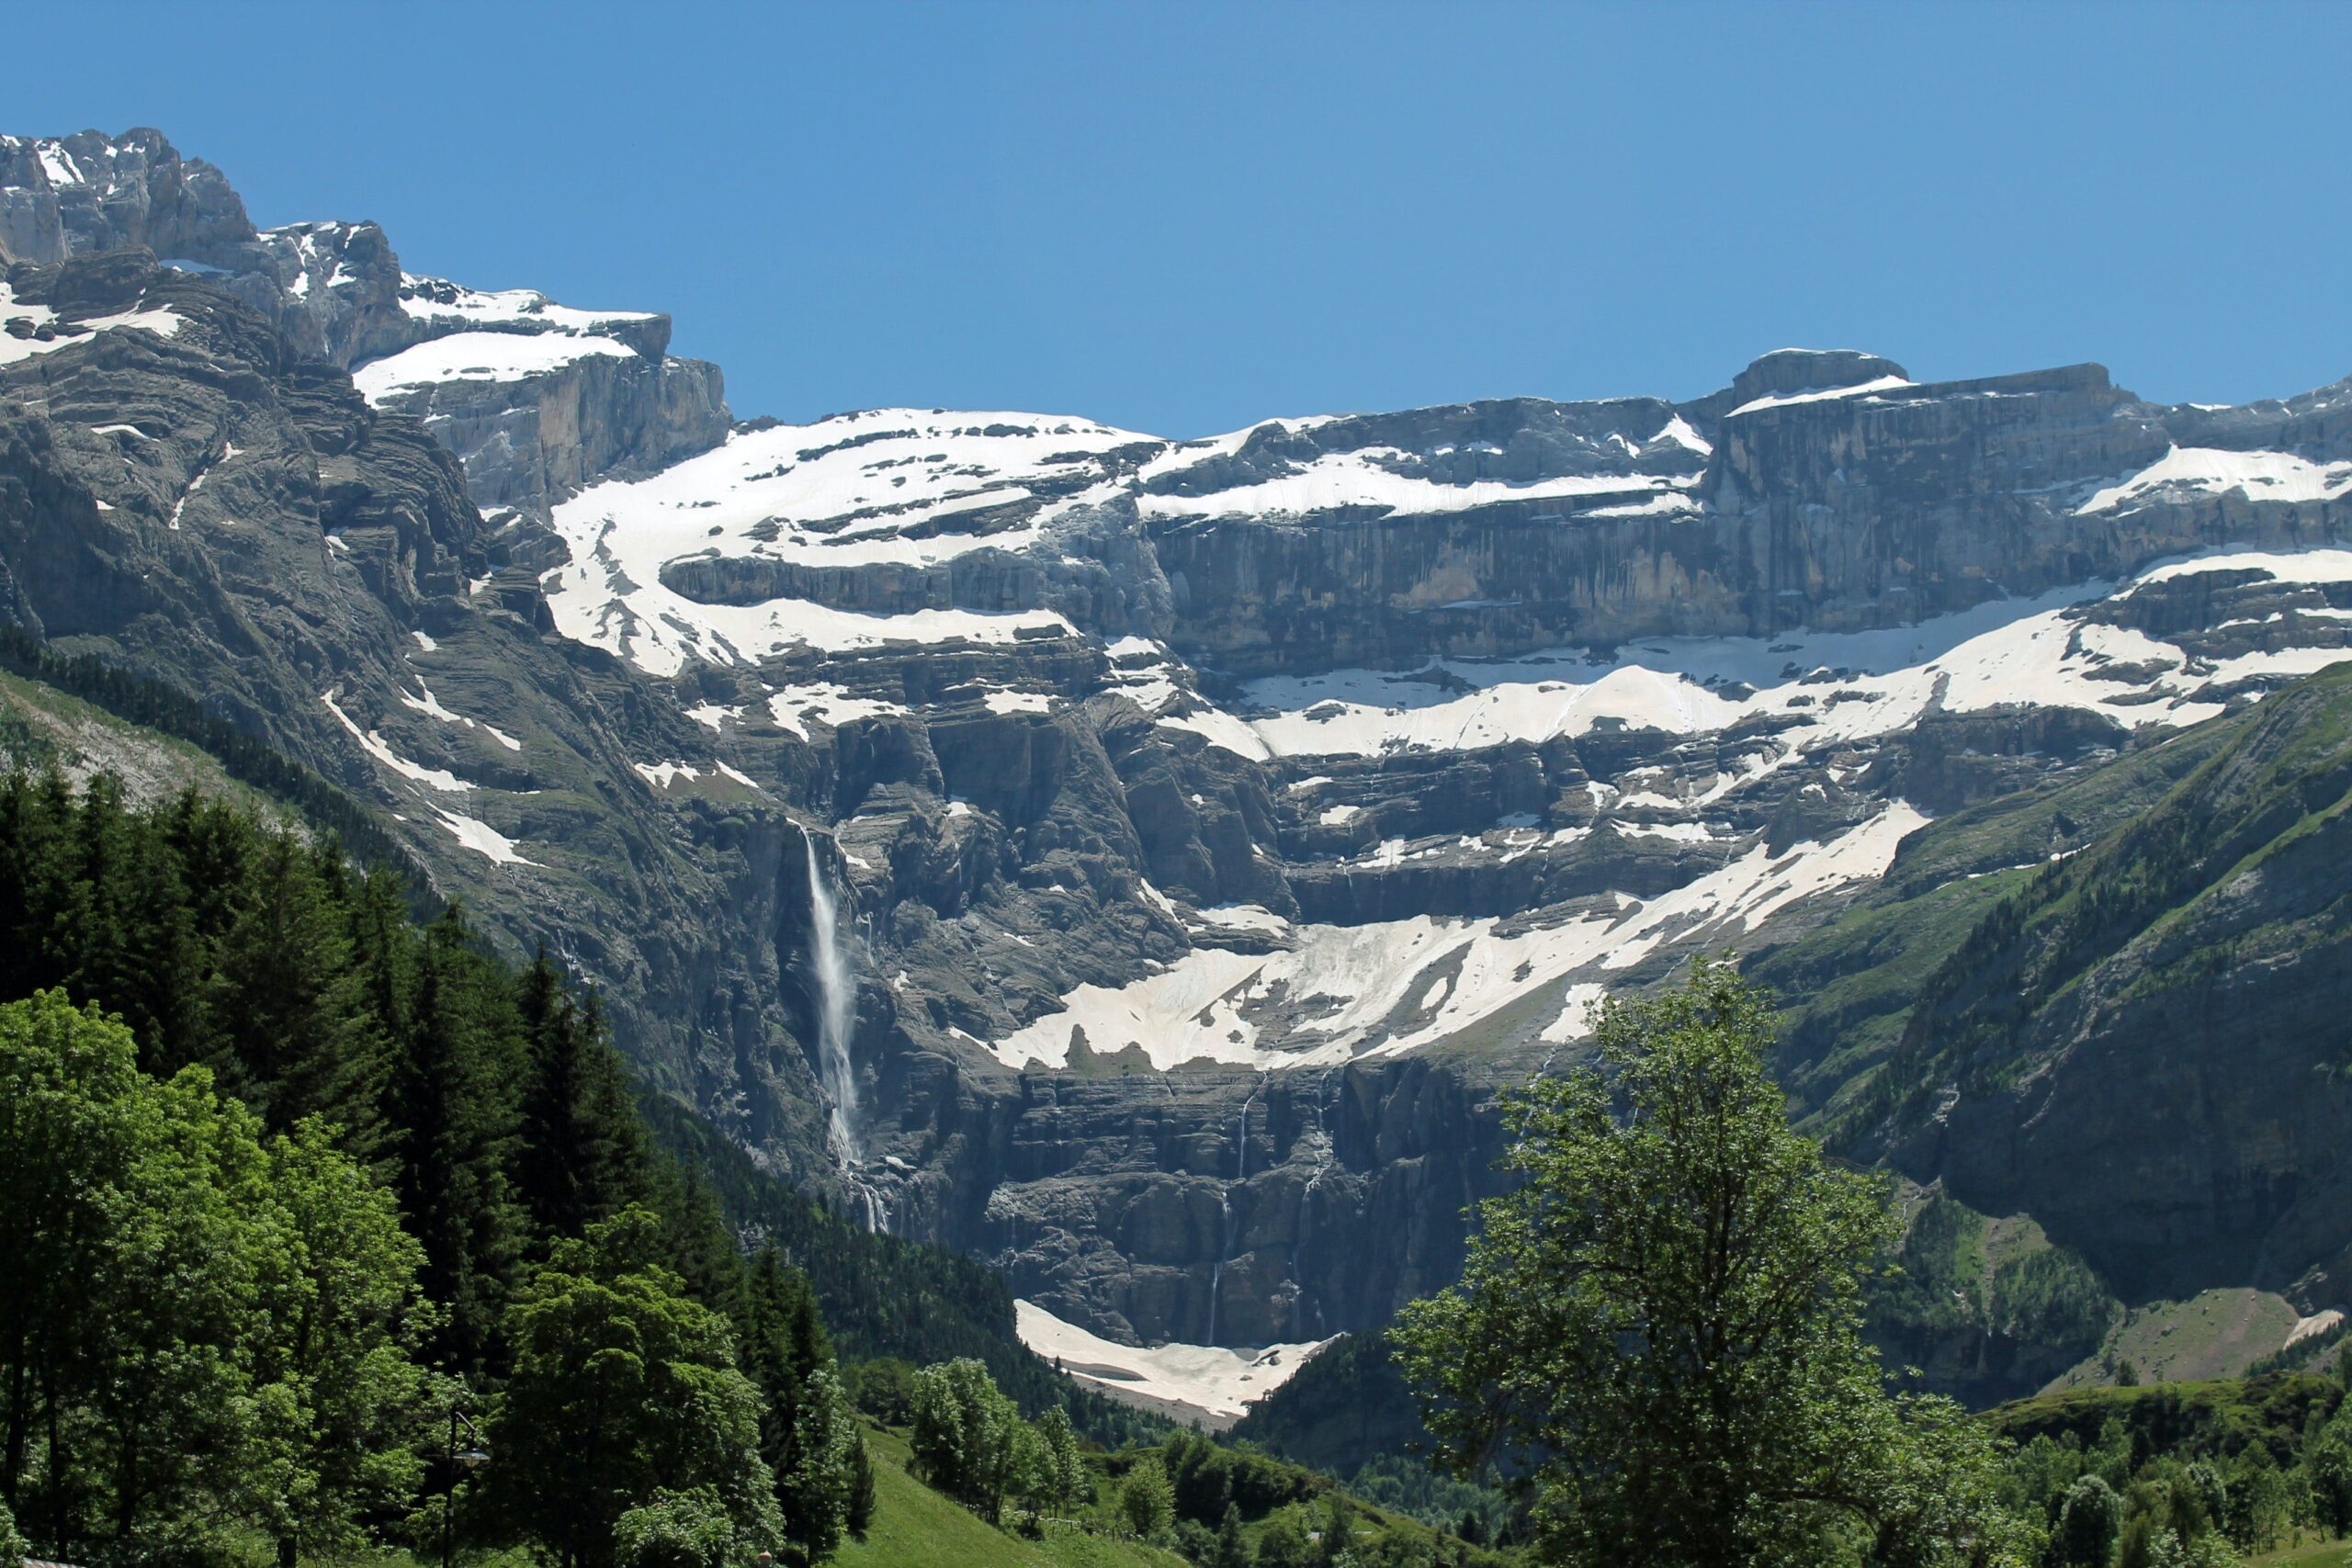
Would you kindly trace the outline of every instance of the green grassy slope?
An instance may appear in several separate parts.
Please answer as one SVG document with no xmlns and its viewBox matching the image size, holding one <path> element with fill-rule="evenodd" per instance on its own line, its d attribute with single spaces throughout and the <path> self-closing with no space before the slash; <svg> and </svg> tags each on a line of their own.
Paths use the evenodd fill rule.
<svg viewBox="0 0 2352 1568">
<path fill-rule="evenodd" d="M 1765 951 L 1747 962 L 1747 972 L 1784 998 L 1779 1072 L 1802 1112 L 1826 1128 L 1860 1102 L 1906 1034 L 1917 998 L 2002 902 L 2024 895 L 2054 857 L 2071 857 L 2143 816 L 2221 750 L 2241 738 L 2255 716 L 2240 714 L 2199 726 L 2050 789 L 2003 797 L 1941 818 L 1905 841 L 1883 883 L 1837 920 L 1786 946 Z"/>
<path fill-rule="evenodd" d="M 2086 1447 L 2094 1442 L 2109 1418 L 2120 1419 L 2143 1452 L 2233 1456 L 2251 1443 L 2263 1442 L 2281 1462 L 2290 1462 L 2312 1421 L 2332 1416 L 2345 1397 L 2345 1385 L 2334 1379 L 2298 1371 L 2249 1379 L 2068 1390 L 2001 1405 L 1985 1416 L 1994 1430 L 2022 1444 L 2045 1433 L 2056 1439 L 2070 1432 Z"/>
<path fill-rule="evenodd" d="M 993 1527 L 908 1473 L 909 1451 L 903 1440 L 889 1433 L 869 1427 L 865 1437 L 874 1463 L 876 1485 L 876 1513 L 865 1540 L 846 1541 L 834 1562 L 841 1568 L 1185 1568 L 1182 1559 L 1151 1546 L 1054 1529 L 1035 1541 Z"/>
<path fill-rule="evenodd" d="M 2257 1359 L 2277 1353 L 2300 1315 L 2279 1294 L 2248 1288 L 2208 1290 L 2187 1301 L 2156 1303 L 2133 1310 L 2093 1355 L 2058 1379 L 2053 1390 L 2112 1382 L 2115 1369 L 2127 1361 L 2145 1382 L 2192 1382 L 2235 1376 Z"/>
<path fill-rule="evenodd" d="M 2282 897 L 2277 917 L 2227 908 L 2229 899 L 2245 897 L 2256 874 L 2276 867 L 2290 884 L 2301 863 L 2330 861 L 2343 841 L 2342 825 L 2352 806 L 2352 666 L 2338 666 L 2280 692 L 2239 720 L 2223 744 L 2164 796 L 2064 863 L 2045 864 L 1986 916 L 1922 987 L 1879 1105 L 1917 1115 L 1936 1086 L 1957 1075 L 1962 1086 L 2009 1082 L 2034 1049 L 2044 1010 L 2076 1001 L 2104 968 L 2118 999 L 2187 990 L 2220 968 L 2286 957 L 2343 935 L 2345 906 L 2313 907 Z"/>
</svg>

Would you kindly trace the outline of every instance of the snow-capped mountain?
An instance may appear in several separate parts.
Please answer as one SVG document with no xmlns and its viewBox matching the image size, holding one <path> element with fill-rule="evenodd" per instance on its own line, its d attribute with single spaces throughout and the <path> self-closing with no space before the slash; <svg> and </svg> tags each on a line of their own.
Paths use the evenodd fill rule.
<svg viewBox="0 0 2352 1568">
<path fill-rule="evenodd" d="M 1698 400 L 1498 400 L 1385 413 L 1274 419 L 1210 440 L 1173 441 L 1065 415 L 880 409 L 797 425 L 732 420 L 714 366 L 668 357 L 668 320 L 413 276 L 370 224 L 254 229 L 220 173 L 144 133 L 0 142 L 0 392 L 22 482 L 1 551 L 14 618 L 179 680 L 384 809 L 424 861 L 522 942 L 544 937 L 605 993 L 653 1083 L 700 1103 L 776 1163 L 858 1193 L 885 1224 L 998 1259 L 1044 1336 L 1251 1347 L 1306 1343 L 1376 1322 L 1459 1265 L 1463 1205 L 1491 1182 L 1495 1086 L 1575 1055 L 1591 1002 L 1703 948 L 1768 949 L 1817 926 L 1897 865 L 1915 829 L 1984 799 L 2070 778 L 2345 658 L 2352 609 L 2352 382 L 2238 409 L 2147 404 L 2091 367 L 1938 384 L 1857 351 L 1780 350 Z M 859 1159 L 832 1169 L 814 1062 L 822 1028 L 808 863 L 839 891 L 856 977 L 846 1094 Z M 187 584 L 110 601 L 94 584 Z"/>
</svg>

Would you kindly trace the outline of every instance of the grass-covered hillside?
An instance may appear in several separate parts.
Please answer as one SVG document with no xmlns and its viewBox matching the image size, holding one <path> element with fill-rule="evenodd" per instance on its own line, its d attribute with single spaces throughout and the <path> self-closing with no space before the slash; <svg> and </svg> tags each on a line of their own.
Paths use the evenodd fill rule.
<svg viewBox="0 0 2352 1568">
<path fill-rule="evenodd" d="M 876 1503 L 873 1520 L 864 1539 L 846 1541 L 835 1560 L 843 1568 L 938 1568 L 955 1564 L 1011 1568 L 1185 1568 L 1184 1559 L 1141 1541 L 1094 1534 L 1053 1523 L 1030 1537 L 994 1526 L 910 1474 L 910 1453 L 903 1438 L 881 1427 L 869 1427 L 866 1441 L 874 1462 Z"/>
<path fill-rule="evenodd" d="M 1750 960 L 1747 972 L 1781 996 L 1779 1070 L 1801 1118 L 1849 1157 L 1887 1162 L 1928 1196 L 1916 1204 L 1904 1261 L 1912 1282 L 1883 1303 L 1884 1343 L 1980 1404 L 2024 1393 L 2062 1374 L 2154 1359 L 2185 1376 L 2239 1371 L 2280 1350 L 2301 1314 L 2331 1305 L 2297 1287 L 2352 1247 L 2352 1148 L 2340 1134 L 2352 1099 L 2352 667 L 2336 667 L 2278 691 L 2247 710 L 2133 750 L 2055 788 L 1995 800 L 1935 822 L 1905 842 L 1885 882 L 1834 923 Z M 2191 1303 L 2215 1290 L 2267 1297 L 2224 1326 Z"/>
</svg>

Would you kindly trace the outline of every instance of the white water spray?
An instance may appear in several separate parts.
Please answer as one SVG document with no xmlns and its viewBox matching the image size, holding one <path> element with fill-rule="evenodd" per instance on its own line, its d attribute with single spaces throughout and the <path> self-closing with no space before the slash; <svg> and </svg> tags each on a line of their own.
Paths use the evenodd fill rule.
<svg viewBox="0 0 2352 1568">
<path fill-rule="evenodd" d="M 854 1024 L 855 989 L 849 959 L 839 931 L 837 904 L 816 850 L 814 834 L 804 833 L 810 896 L 812 930 L 811 955 L 819 989 L 818 1039 L 822 1083 L 831 1104 L 829 1126 L 836 1157 L 845 1166 L 856 1163 L 863 1156 L 855 1131 L 856 1081 L 848 1053 Z"/>
</svg>

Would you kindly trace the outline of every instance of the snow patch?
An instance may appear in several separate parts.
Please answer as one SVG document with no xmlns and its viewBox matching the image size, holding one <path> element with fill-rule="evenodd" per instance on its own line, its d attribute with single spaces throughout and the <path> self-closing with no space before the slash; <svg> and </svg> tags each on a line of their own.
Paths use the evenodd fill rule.
<svg viewBox="0 0 2352 1568">
<path fill-rule="evenodd" d="M 322 694 L 322 702 L 368 754 L 380 764 L 405 779 L 445 792 L 459 794 L 478 787 L 445 769 L 428 768 L 396 754 L 375 729 L 364 730 L 339 705 L 339 687 Z"/>
<path fill-rule="evenodd" d="M 1588 912 L 1543 927 L 1425 917 L 1354 926 L 1293 925 L 1288 948 L 1264 954 L 1197 948 L 1163 970 L 1122 986 L 1080 986 L 1061 998 L 1062 1006 L 989 1046 L 1008 1067 L 1066 1068 L 1076 1032 L 1098 1056 L 1138 1049 L 1159 1071 L 1200 1060 L 1260 1068 L 1340 1066 L 1362 1056 L 1402 1055 L 1452 1037 L 1560 982 L 1624 970 L 1668 943 L 1720 942 L 1748 933 L 1772 914 L 1798 901 L 1882 877 L 1902 839 L 1928 818 L 1899 800 L 1871 819 L 1826 842 L 1803 841 L 1774 856 L 1763 844 L 1678 888 L 1647 900 L 1627 898 L 1614 913 Z M 1389 840 L 1363 863 L 1375 868 L 1402 863 L 1404 841 Z M 1172 914 L 1173 907 L 1147 883 L 1143 896 Z"/>
<path fill-rule="evenodd" d="M 819 682 L 778 690 L 768 698 L 769 714 L 776 724 L 806 741 L 810 738 L 806 725 L 813 720 L 836 728 L 856 720 L 909 712 L 903 705 L 888 700 L 854 695 L 838 683 Z"/>
<path fill-rule="evenodd" d="M 591 357 L 635 357 L 636 351 L 617 341 L 603 337 L 472 332 L 434 339 L 360 367 L 351 374 L 354 384 L 369 404 L 376 405 L 445 383 L 474 381 L 508 382 L 549 373 Z"/>
<path fill-rule="evenodd" d="M 98 333 L 131 329 L 149 331 L 165 338 L 175 336 L 185 318 L 168 308 L 138 310 L 61 323 L 51 308 L 17 300 L 10 286 L 0 280 L 0 328 L 20 321 L 34 332 L 45 327 L 69 326 L 79 329 L 70 333 L 59 329 L 50 337 L 17 336 L 4 330 L 0 331 L 0 366 L 19 362 L 78 344 L 90 342 Z"/>
<path fill-rule="evenodd" d="M 2339 462 L 2324 466 L 2289 453 L 2264 451 L 2245 452 L 2176 446 L 2158 461 L 2115 486 L 2099 491 L 2075 512 L 2078 516 L 2113 510 L 2143 498 L 2168 499 L 2186 494 L 2239 494 L 2253 502 L 2311 502 L 2331 501 L 2352 492 L 2352 463 Z"/>
<path fill-rule="evenodd" d="M 497 864 L 537 865 L 540 863 L 526 859 L 518 852 L 515 842 L 481 821 L 435 807 L 434 810 L 440 825 L 464 847 L 483 855 Z"/>
<path fill-rule="evenodd" d="M 1804 390 L 1790 394 L 1768 396 L 1753 400 L 1732 410 L 1726 419 L 1780 407 L 1866 396 L 1915 385 L 1905 378 L 1889 375 L 1853 386 Z"/>
<path fill-rule="evenodd" d="M 1137 1396 L 1156 1404 L 1183 1406 L 1219 1423 L 1239 1418 L 1250 1404 L 1282 1385 L 1329 1340 L 1276 1345 L 1255 1350 L 1172 1343 L 1147 1348 L 1118 1345 L 1057 1317 L 1031 1301 L 1016 1301 L 1016 1331 L 1023 1343 L 1040 1357 L 1059 1362 L 1066 1372 L 1105 1392 Z"/>
<path fill-rule="evenodd" d="M 1645 491 L 1678 491 L 1694 482 L 1694 476 L 1572 475 L 1516 484 L 1486 479 L 1454 485 L 1397 473 L 1374 458 L 1407 459 L 1413 456 L 1391 447 L 1323 455 L 1296 473 L 1200 497 L 1145 494 L 1136 502 L 1146 516 L 1298 515 L 1350 508 L 1379 508 L 1389 513 L 1414 515 L 1446 513 L 1502 502 Z"/>
</svg>

